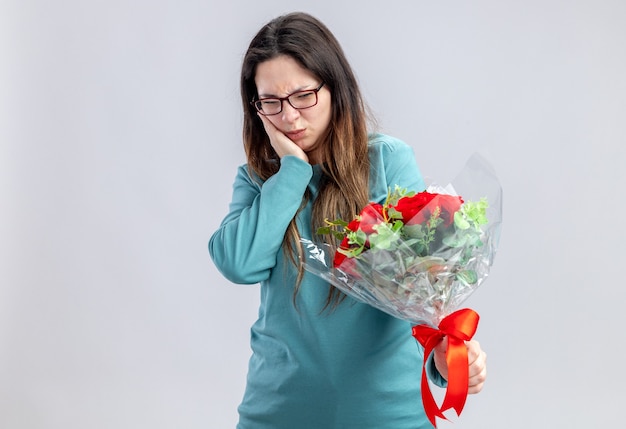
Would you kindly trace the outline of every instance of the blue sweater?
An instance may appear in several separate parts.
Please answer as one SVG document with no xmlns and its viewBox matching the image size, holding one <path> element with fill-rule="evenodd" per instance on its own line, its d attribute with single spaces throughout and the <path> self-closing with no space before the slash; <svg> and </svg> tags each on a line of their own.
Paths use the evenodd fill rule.
<svg viewBox="0 0 626 429">
<path fill-rule="evenodd" d="M 251 328 L 251 346 L 253 353 L 250 360 L 245 394 L 239 409 L 240 419 L 238 429 L 377 429 L 386 428 L 401 429 L 430 428 L 421 403 L 420 382 L 423 350 L 411 335 L 411 325 L 348 297 L 336 310 L 321 312 L 328 294 L 327 282 L 307 272 L 297 296 L 297 308 L 292 302 L 296 271 L 292 264 L 285 258 L 281 246 L 288 225 L 300 206 L 306 187 L 315 197 L 322 172 L 320 166 L 309 164 L 296 157 L 284 156 L 278 172 L 262 184 L 250 177 L 246 166 L 241 166 L 236 177 L 229 212 L 209 241 L 209 251 L 218 269 L 231 282 L 243 284 L 260 283 L 261 295 L 258 319 Z M 370 136 L 370 201 L 385 201 L 388 188 L 397 185 L 418 191 L 425 187 L 410 146 L 390 136 L 375 134 Z M 303 238 L 311 238 L 311 202 L 298 215 L 298 227 Z M 429 377 L 440 385 L 444 382 L 433 366 L 429 364 Z"/>
</svg>

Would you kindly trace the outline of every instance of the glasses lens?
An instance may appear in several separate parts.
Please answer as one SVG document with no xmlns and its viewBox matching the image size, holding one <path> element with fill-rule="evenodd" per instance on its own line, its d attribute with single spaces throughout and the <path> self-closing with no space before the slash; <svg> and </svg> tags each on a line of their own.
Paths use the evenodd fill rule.
<svg viewBox="0 0 626 429">
<path fill-rule="evenodd" d="M 317 95 L 315 91 L 311 90 L 312 91 L 302 91 L 294 94 L 289 97 L 289 102 L 293 107 L 298 109 L 302 109 L 314 106 L 317 102 Z"/>
<path fill-rule="evenodd" d="M 281 109 L 281 100 L 277 99 L 267 98 L 255 102 L 255 106 L 258 111 L 264 114 L 269 115 L 279 113 Z"/>
</svg>

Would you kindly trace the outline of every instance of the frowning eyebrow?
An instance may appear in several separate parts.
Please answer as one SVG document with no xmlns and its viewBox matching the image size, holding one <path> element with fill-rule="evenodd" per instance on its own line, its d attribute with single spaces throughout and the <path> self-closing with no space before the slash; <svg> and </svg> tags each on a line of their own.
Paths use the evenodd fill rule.
<svg viewBox="0 0 626 429">
<path fill-rule="evenodd" d="M 310 90 L 312 88 L 309 88 L 315 84 L 309 84 L 311 85 L 306 85 L 299 88 L 285 95 L 285 97 L 288 97 L 293 94 L 302 91 Z M 258 96 L 260 98 L 280 98 L 280 96 L 275 94 L 265 93 L 259 93 Z"/>
</svg>

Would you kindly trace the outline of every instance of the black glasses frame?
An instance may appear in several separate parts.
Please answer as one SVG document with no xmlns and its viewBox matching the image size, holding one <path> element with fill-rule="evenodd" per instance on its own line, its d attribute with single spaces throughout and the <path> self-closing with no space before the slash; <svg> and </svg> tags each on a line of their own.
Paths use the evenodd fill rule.
<svg viewBox="0 0 626 429">
<path fill-rule="evenodd" d="M 318 101 L 318 93 L 325 84 L 323 81 L 317 88 L 297 91 L 285 97 L 269 97 L 263 98 L 256 100 L 251 101 L 250 103 L 256 110 L 256 111 L 265 116 L 271 116 L 276 115 L 281 113 L 283 109 L 283 102 L 286 101 L 295 109 L 300 110 L 307 109 L 317 105 Z M 302 108 L 297 107 L 293 105 L 289 99 L 293 96 L 301 93 L 312 92 L 314 93 L 315 97 L 315 101 L 312 105 Z M 280 103 L 280 110 L 277 112 L 268 114 L 263 112 L 257 103 L 265 101 L 266 100 L 278 100 Z"/>
</svg>

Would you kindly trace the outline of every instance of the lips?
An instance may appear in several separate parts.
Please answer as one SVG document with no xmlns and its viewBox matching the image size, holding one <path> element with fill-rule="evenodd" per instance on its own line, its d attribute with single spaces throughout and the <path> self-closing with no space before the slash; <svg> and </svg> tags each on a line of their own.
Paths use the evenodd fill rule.
<svg viewBox="0 0 626 429">
<path fill-rule="evenodd" d="M 305 135 L 305 130 L 303 129 L 299 130 L 288 132 L 286 134 L 290 139 L 294 141 L 302 139 Z"/>
</svg>

